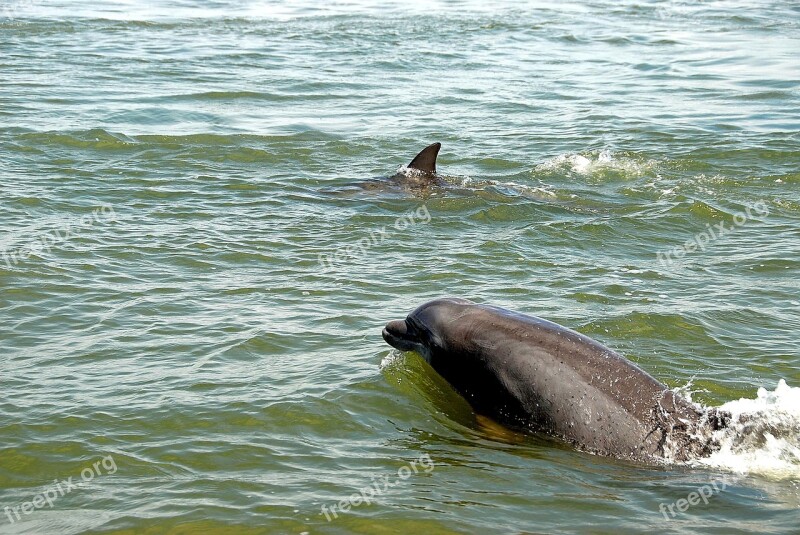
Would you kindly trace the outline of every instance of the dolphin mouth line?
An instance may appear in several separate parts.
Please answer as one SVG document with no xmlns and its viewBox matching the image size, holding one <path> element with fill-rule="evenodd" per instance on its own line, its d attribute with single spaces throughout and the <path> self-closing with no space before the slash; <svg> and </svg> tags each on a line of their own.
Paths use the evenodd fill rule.
<svg viewBox="0 0 800 535">
<path fill-rule="evenodd" d="M 402 344 L 405 340 L 393 334 L 388 330 L 385 327 L 382 332 L 383 337 L 386 342 L 395 347 Z"/>
</svg>

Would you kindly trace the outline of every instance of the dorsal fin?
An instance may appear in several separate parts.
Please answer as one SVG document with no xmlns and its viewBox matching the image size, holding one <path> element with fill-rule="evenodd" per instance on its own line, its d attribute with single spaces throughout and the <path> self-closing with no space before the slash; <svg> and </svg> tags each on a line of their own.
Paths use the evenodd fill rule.
<svg viewBox="0 0 800 535">
<path fill-rule="evenodd" d="M 436 142 L 423 149 L 411 162 L 407 167 L 413 169 L 428 173 L 434 174 L 436 171 L 436 160 L 442 143 Z"/>
</svg>

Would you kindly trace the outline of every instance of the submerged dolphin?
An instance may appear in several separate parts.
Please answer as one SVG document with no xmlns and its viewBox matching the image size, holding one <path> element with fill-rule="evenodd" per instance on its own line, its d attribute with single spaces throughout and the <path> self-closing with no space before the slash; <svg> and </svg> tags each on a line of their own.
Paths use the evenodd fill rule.
<svg viewBox="0 0 800 535">
<path fill-rule="evenodd" d="M 425 148 L 417 154 L 413 160 L 409 163 L 407 167 L 418 171 L 429 176 L 436 174 L 436 162 L 438 154 L 441 148 L 441 143 L 435 142 Z"/>
<path fill-rule="evenodd" d="M 426 195 L 432 187 L 446 187 L 447 183 L 436 174 L 436 161 L 442 144 L 437 142 L 426 147 L 413 158 L 409 164 L 390 177 L 384 176 L 366 181 L 348 188 L 337 189 L 338 192 L 357 190 L 384 190 L 388 187 L 410 190 L 415 195 Z"/>
<path fill-rule="evenodd" d="M 435 184 L 440 186 L 444 184 L 436 175 L 436 161 L 441 147 L 441 143 L 437 142 L 428 146 L 418 153 L 406 167 L 406 168 L 393 176 L 391 180 L 395 183 L 411 188 L 425 188 Z"/>
<path fill-rule="evenodd" d="M 513 425 L 547 433 L 565 440 L 579 449 L 597 454 L 650 462 L 668 460 L 681 461 L 708 455 L 720 447 L 711 438 L 713 431 L 726 425 L 724 413 L 703 410 L 682 398 L 631 362 L 594 340 L 549 321 L 462 299 L 446 298 L 431 301 L 417 308 L 406 319 L 389 322 L 383 330 L 383 338 L 392 346 L 402 351 L 416 351 L 472 405 L 475 411 Z"/>
</svg>

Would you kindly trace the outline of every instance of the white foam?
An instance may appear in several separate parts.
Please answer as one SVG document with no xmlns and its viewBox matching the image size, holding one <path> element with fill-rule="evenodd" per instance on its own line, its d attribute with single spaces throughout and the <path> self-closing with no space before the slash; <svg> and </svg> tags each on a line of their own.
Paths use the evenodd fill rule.
<svg viewBox="0 0 800 535">
<path fill-rule="evenodd" d="M 404 363 L 405 357 L 403 353 L 397 350 L 391 350 L 391 352 L 383 358 L 378 368 L 381 370 L 388 368 L 400 367 Z"/>
<path fill-rule="evenodd" d="M 727 427 L 714 433 L 714 438 L 721 444 L 721 449 L 707 458 L 692 461 L 693 465 L 712 467 L 742 474 L 758 474 L 773 479 L 800 479 L 800 388 L 789 386 L 782 378 L 773 392 L 762 387 L 758 389 L 756 399 L 741 399 L 723 404 L 717 409 L 731 413 L 732 417 Z"/>
<path fill-rule="evenodd" d="M 415 168 L 411 168 L 406 166 L 407 165 L 402 165 L 396 170 L 396 174 L 401 174 L 409 178 L 420 178 L 427 177 L 430 175 L 425 172 Z"/>
<path fill-rule="evenodd" d="M 590 175 L 602 171 L 617 171 L 632 175 L 640 175 L 655 165 L 655 161 L 649 161 L 642 162 L 632 158 L 615 155 L 609 148 L 604 150 L 581 154 L 577 153 L 567 153 L 556 156 L 537 166 L 536 170 L 543 171 L 566 168 L 575 173 L 583 175 Z"/>
</svg>

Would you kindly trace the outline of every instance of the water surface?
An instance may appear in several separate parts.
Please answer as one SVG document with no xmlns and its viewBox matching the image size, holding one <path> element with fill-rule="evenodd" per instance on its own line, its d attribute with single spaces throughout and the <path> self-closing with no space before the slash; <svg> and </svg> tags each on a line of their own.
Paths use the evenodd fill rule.
<svg viewBox="0 0 800 535">
<path fill-rule="evenodd" d="M 82 484 L 18 519 L 3 509 L 0 533 L 481 533 L 796 532 L 799 517 L 800 260 L 800 10 L 790 2 L 595 2 L 521 5 L 513 2 L 376 3 L 152 2 L 32 1 L 6 3 L 0 34 L 0 508 L 18 508 L 70 477 Z M 512 434 L 483 420 L 415 355 L 395 353 L 380 337 L 382 325 L 429 299 L 446 295 L 465 297 L 551 319 L 610 345 L 672 388 L 687 387 L 699 403 L 716 406 L 745 397 L 743 411 L 761 412 L 753 440 L 724 451 L 705 466 L 646 466 L 585 455 L 543 437 Z M 443 142 L 438 168 L 450 186 L 417 194 L 397 188 L 358 188 L 359 184 L 389 176 L 432 141 Z M 322 510 L 388 478 L 392 487 L 328 520 Z M 715 483 L 712 497 L 672 517 L 659 510 Z M 707 234 L 722 223 L 724 236 Z"/>
</svg>

